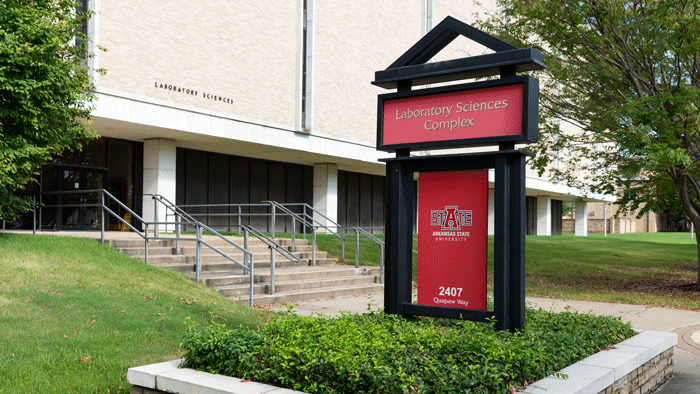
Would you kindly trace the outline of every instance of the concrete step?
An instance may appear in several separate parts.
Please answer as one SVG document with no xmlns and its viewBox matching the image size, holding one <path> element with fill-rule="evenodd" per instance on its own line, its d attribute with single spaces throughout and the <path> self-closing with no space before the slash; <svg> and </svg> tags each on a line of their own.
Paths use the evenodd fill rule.
<svg viewBox="0 0 700 394">
<path fill-rule="evenodd" d="M 143 248 L 144 244 L 144 240 L 140 238 L 132 239 L 108 239 L 107 243 L 116 248 Z M 168 239 L 149 239 L 149 247 L 160 246 L 166 246 L 175 247 L 176 243 L 174 236 L 166 238 Z M 217 248 L 222 247 L 230 247 L 229 243 L 215 236 L 204 236 L 203 239 Z M 183 235 L 181 239 L 181 246 L 185 247 L 190 244 L 194 244 L 194 235 Z M 275 238 L 274 241 L 282 246 L 291 247 L 291 239 L 283 238 Z M 245 240 L 241 237 L 232 237 L 228 236 L 225 238 L 238 245 L 243 245 Z M 249 237 L 249 246 L 262 245 L 268 247 L 261 241 L 254 237 Z M 308 241 L 304 239 L 296 239 L 295 244 L 297 248 L 302 248 L 309 245 Z"/>
<path fill-rule="evenodd" d="M 136 238 L 138 239 L 122 239 L 114 240 L 116 239 L 106 240 L 106 243 L 113 247 L 117 249 L 122 248 L 140 248 L 143 250 L 145 241 L 142 239 Z M 175 247 L 175 240 L 149 240 L 149 247 Z"/>
<path fill-rule="evenodd" d="M 368 275 L 361 269 L 355 269 L 354 267 L 338 266 L 309 266 L 307 267 L 297 267 L 277 268 L 275 275 L 276 282 L 309 280 L 314 279 L 333 278 L 348 277 L 360 275 Z M 200 279 L 203 283 L 213 287 L 246 284 L 249 284 L 249 275 L 240 270 L 220 271 L 208 271 L 200 273 Z M 261 269 L 255 271 L 255 283 L 269 283 L 271 279 L 269 267 Z M 187 276 L 194 279 L 197 275 L 193 272 L 187 272 Z"/>
<path fill-rule="evenodd" d="M 286 293 L 291 293 L 309 290 L 316 290 L 322 288 L 327 288 L 346 287 L 359 285 L 372 284 L 376 282 L 375 277 L 371 276 L 357 275 L 349 276 L 325 278 L 319 278 L 304 280 L 296 280 L 282 281 L 276 280 L 275 287 L 275 292 Z M 249 294 L 249 284 L 243 284 L 220 286 L 214 288 L 227 297 L 232 297 L 243 296 Z M 256 284 L 256 286 L 260 285 L 264 286 L 264 293 L 268 295 L 271 286 L 269 282 Z"/>
<path fill-rule="evenodd" d="M 202 261 L 200 270 L 201 272 L 214 271 L 223 271 L 242 270 L 239 266 L 234 263 L 229 261 L 207 262 Z M 192 262 L 153 263 L 149 257 L 149 264 L 179 271 L 188 272 L 194 272 L 196 269 L 196 263 Z M 276 261 L 275 266 L 277 268 L 296 267 L 306 267 L 311 265 L 310 261 L 306 260 L 298 261 L 292 261 L 286 260 L 284 261 Z M 270 267 L 270 261 L 256 261 L 253 266 L 257 270 L 265 269 Z M 317 266 L 330 265 L 335 265 L 335 260 L 327 259 L 329 260 L 317 260 Z"/>
<path fill-rule="evenodd" d="M 377 292 L 384 290 L 384 284 L 373 283 L 371 284 L 366 284 L 304 290 L 285 292 L 277 292 L 273 295 L 263 294 L 258 294 L 254 295 L 254 305 L 265 305 L 269 304 L 295 302 L 307 300 L 319 299 L 336 297 L 350 295 L 359 295 Z M 233 300 L 245 305 L 249 305 L 249 299 L 248 295 L 242 295 L 238 296 L 230 296 L 229 299 Z"/>
<path fill-rule="evenodd" d="M 180 255 L 168 254 L 162 254 L 152 253 L 149 249 L 148 262 L 154 264 L 166 264 L 176 262 L 196 262 L 196 254 L 184 254 Z M 203 250 L 202 255 L 202 262 L 225 262 L 230 260 L 222 255 L 211 251 L 206 254 Z M 270 254 L 268 250 L 266 253 L 253 253 L 253 261 L 270 262 Z M 329 258 L 326 252 L 318 251 L 316 254 L 316 261 L 323 261 L 331 260 L 335 263 L 336 259 Z M 239 262 L 244 262 L 244 257 L 243 253 L 230 253 L 225 255 Z M 302 260 L 312 260 L 312 253 L 293 253 L 294 256 Z M 275 253 L 275 262 L 291 261 L 286 256 L 279 253 Z M 145 256 L 141 250 L 141 253 L 128 255 L 135 258 L 145 261 Z"/>
<path fill-rule="evenodd" d="M 379 269 L 375 267 L 361 267 L 357 269 L 352 266 L 338 265 L 336 259 L 328 257 L 327 251 L 316 251 L 316 265 L 312 267 L 313 248 L 305 239 L 297 239 L 295 256 L 299 257 L 302 261 L 291 261 L 279 253 L 275 253 L 275 294 L 270 295 L 270 255 L 268 246 L 253 237 L 249 241 L 249 249 L 254 253 L 255 275 L 253 290 L 255 304 L 260 305 L 281 302 L 289 302 L 357 294 L 365 294 L 383 290 L 383 285 L 379 283 Z M 200 278 L 201 282 L 213 287 L 230 299 L 247 304 L 250 291 L 250 277 L 244 269 L 203 245 Z M 172 239 L 149 241 L 149 264 L 166 268 L 185 272 L 191 278 L 195 279 L 196 259 L 196 247 L 193 241 L 181 241 L 181 254 L 176 255 L 176 241 Z M 110 245 L 130 256 L 144 260 L 144 240 L 130 240 L 110 241 Z M 243 253 L 223 240 L 207 236 L 206 240 L 237 261 L 244 263 Z M 291 250 L 291 238 L 275 238 L 277 243 Z M 242 237 L 232 237 L 231 240 L 239 245 L 243 244 Z"/>
<path fill-rule="evenodd" d="M 253 253 L 256 260 L 260 258 L 269 258 L 270 254 L 269 248 L 265 247 L 249 247 L 249 250 Z M 231 248 L 223 248 L 218 250 L 236 259 L 242 258 L 243 252 L 237 249 Z M 308 251 L 288 252 L 297 257 L 304 259 L 311 259 L 313 256 L 313 251 Z M 203 260 L 209 256 L 222 258 L 220 254 L 206 247 L 202 247 L 202 252 Z M 196 255 L 196 248 L 184 248 L 180 254 L 187 255 Z M 316 250 L 316 258 L 327 258 L 328 253 L 324 251 Z M 279 260 L 283 259 L 287 259 L 286 254 L 282 254 L 281 252 L 275 251 L 275 258 Z M 143 255 L 143 249 L 142 249 L 132 256 L 138 256 Z M 152 252 L 149 247 L 149 257 L 156 254 Z M 172 253 L 166 253 L 168 254 L 174 254 L 175 250 L 173 248 Z"/>
<path fill-rule="evenodd" d="M 149 255 L 156 254 L 177 254 L 176 245 L 164 244 L 151 245 L 149 241 Z M 145 249 L 143 243 L 136 247 L 131 246 L 113 245 L 116 249 L 130 256 L 143 255 Z M 194 242 L 186 242 L 182 241 L 180 249 L 180 254 L 196 254 L 196 246 Z M 255 254 L 262 253 L 269 253 L 269 248 L 267 245 L 259 244 L 249 244 L 249 250 Z M 224 246 L 218 246 L 217 249 L 227 254 L 238 253 L 242 253 L 241 249 L 228 245 Z M 215 253 L 212 249 L 205 245 L 202 245 L 202 249 L 203 253 Z"/>
</svg>

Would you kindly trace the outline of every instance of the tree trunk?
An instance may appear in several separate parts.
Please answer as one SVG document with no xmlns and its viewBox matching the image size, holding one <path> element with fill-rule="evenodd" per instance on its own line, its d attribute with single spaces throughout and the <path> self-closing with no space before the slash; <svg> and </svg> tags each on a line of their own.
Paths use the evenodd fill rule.
<svg viewBox="0 0 700 394">
<path fill-rule="evenodd" d="M 699 287 L 700 285 L 700 228 L 699 230 L 697 226 L 694 226 L 694 231 L 696 240 L 697 254 L 698 259 L 697 260 L 697 274 L 696 283 Z"/>
<path fill-rule="evenodd" d="M 696 210 L 691 202 L 690 194 L 688 191 L 688 174 L 681 174 L 679 178 L 674 179 L 679 191 L 679 196 L 683 207 L 689 219 L 693 225 L 693 227 L 695 234 L 697 249 L 697 265 L 696 269 L 697 273 L 696 281 L 696 285 L 700 287 L 700 213 Z M 691 181 L 691 185 L 697 185 L 697 183 Z"/>
</svg>

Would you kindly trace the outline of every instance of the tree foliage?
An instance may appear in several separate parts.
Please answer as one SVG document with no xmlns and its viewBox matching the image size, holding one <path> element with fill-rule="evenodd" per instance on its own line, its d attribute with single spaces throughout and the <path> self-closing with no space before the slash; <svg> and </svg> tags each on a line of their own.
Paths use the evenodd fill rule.
<svg viewBox="0 0 700 394">
<path fill-rule="evenodd" d="M 698 165 L 700 156 L 700 0 L 627 1 L 623 0 L 500 0 L 504 14 L 490 19 L 484 27 L 507 41 L 525 47 L 534 46 L 544 53 L 548 70 L 541 73 L 541 141 L 535 149 L 536 156 L 532 163 L 540 172 L 591 192 L 614 193 L 624 190 L 618 202 L 624 210 L 683 210 L 694 224 L 700 230 L 700 169 Z M 557 169 L 552 165 L 558 154 L 567 162 Z"/>
<path fill-rule="evenodd" d="M 93 96 L 89 93 L 93 87 L 86 64 L 87 52 L 87 38 L 80 30 L 90 16 L 78 8 L 82 2 L 74 0 L 3 0 L 0 4 L 0 219 L 9 220 L 32 208 L 30 199 L 15 194 L 35 179 L 42 164 L 67 148 L 80 147 L 82 142 L 94 137 L 88 126 Z"/>
</svg>

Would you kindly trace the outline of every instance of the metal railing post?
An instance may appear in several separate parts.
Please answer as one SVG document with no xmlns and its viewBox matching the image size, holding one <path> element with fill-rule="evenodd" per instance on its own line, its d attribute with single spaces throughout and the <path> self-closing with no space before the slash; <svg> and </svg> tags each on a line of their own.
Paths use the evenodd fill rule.
<svg viewBox="0 0 700 394">
<path fill-rule="evenodd" d="M 36 205 L 37 207 L 36 199 L 36 195 L 33 195 L 33 233 L 35 236 L 36 232 Z M 3 223 L 3 230 L 4 228 L 4 221 Z"/>
<path fill-rule="evenodd" d="M 275 252 L 274 248 L 270 245 L 270 270 L 271 274 L 270 293 L 271 295 L 275 293 Z"/>
<path fill-rule="evenodd" d="M 249 261 L 249 257 L 247 253 L 243 253 L 243 263 L 245 267 L 249 268 L 248 261 Z M 243 230 L 244 245 L 244 249 L 246 249 L 248 234 L 246 229 L 240 229 Z"/>
<path fill-rule="evenodd" d="M 247 228 L 243 228 L 244 234 L 244 249 L 247 251 L 244 253 L 245 259 L 244 264 L 249 263 L 248 267 L 250 275 L 249 302 L 250 307 L 253 307 L 254 303 L 253 299 L 254 291 L 254 265 L 253 258 L 252 254 L 249 254 L 248 249 L 249 242 L 248 241 L 249 237 Z"/>
<path fill-rule="evenodd" d="M 242 214 L 241 209 L 241 205 L 238 205 L 238 230 L 240 233 L 241 229 L 241 216 Z"/>
<path fill-rule="evenodd" d="M 157 225 L 158 219 L 158 211 L 157 200 L 154 195 L 153 199 L 154 201 L 154 237 L 157 237 L 158 227 L 158 223 Z"/>
<path fill-rule="evenodd" d="M 104 216 L 105 200 L 104 191 L 100 191 L 101 201 L 100 211 L 101 215 L 100 224 L 101 222 L 101 243 L 104 244 L 105 242 L 105 214 Z"/>
<path fill-rule="evenodd" d="M 383 284 L 384 282 L 384 246 L 380 245 L 379 244 L 380 250 L 380 284 Z"/>
<path fill-rule="evenodd" d="M 303 206 L 303 216 L 305 220 L 308 220 L 307 206 L 305 203 Z M 302 224 L 302 231 L 304 239 L 307 239 L 305 238 L 306 234 L 306 225 Z M 312 219 L 308 221 L 311 223 L 313 223 Z"/>
<path fill-rule="evenodd" d="M 342 251 L 341 254 L 342 254 L 341 261 L 344 264 L 346 260 L 345 257 L 345 229 L 343 229 L 342 237 L 341 242 Z"/>
<path fill-rule="evenodd" d="M 41 226 L 43 215 L 43 208 L 44 207 L 40 206 L 38 208 L 39 213 L 38 215 L 38 219 L 37 223 L 38 223 L 39 230 L 41 230 Z M 39 203 L 43 203 L 43 196 L 41 193 L 39 196 Z M 4 230 L 5 223 L 3 220 L 3 228 Z"/>
<path fill-rule="evenodd" d="M 252 308 L 254 305 L 254 298 L 253 300 L 254 292 L 254 263 L 252 253 L 250 256 L 250 283 L 249 298 L 250 296 L 249 306 Z"/>
<path fill-rule="evenodd" d="M 292 217 L 292 223 L 291 242 L 291 252 L 295 252 L 296 251 L 295 244 L 295 240 L 296 224 L 295 226 L 296 221 L 294 217 Z"/>
<path fill-rule="evenodd" d="M 176 252 L 177 256 L 182 254 L 181 245 L 181 224 L 180 226 L 181 219 L 180 215 L 176 213 L 175 215 L 176 237 Z"/>
<path fill-rule="evenodd" d="M 202 231 L 201 227 L 198 222 L 196 225 L 197 240 L 196 241 L 196 283 L 200 285 L 201 256 L 201 243 Z"/>
<path fill-rule="evenodd" d="M 314 225 L 312 228 L 312 265 L 315 266 L 316 266 L 316 228 Z"/>
<path fill-rule="evenodd" d="M 270 227 L 271 238 L 275 240 L 276 224 L 276 208 L 274 204 L 270 203 L 271 207 L 271 216 L 270 223 L 271 223 Z"/>
<path fill-rule="evenodd" d="M 243 229 L 244 233 L 244 249 L 248 250 L 248 229 L 246 228 Z"/>
<path fill-rule="evenodd" d="M 355 268 L 358 268 L 359 266 L 359 230 L 356 228 L 354 229 L 355 233 Z"/>
<path fill-rule="evenodd" d="M 148 251 L 149 247 L 148 234 L 148 223 L 145 223 L 144 221 L 145 232 L 145 236 L 144 240 L 145 240 L 144 246 L 145 252 L 145 262 L 148 263 Z"/>
</svg>

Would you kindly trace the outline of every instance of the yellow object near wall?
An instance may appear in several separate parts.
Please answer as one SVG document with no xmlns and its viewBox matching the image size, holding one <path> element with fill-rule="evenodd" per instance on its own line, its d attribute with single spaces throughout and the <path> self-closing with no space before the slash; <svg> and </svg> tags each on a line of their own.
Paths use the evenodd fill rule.
<svg viewBox="0 0 700 394">
<path fill-rule="evenodd" d="M 130 230 L 128 226 L 125 224 L 120 222 L 119 225 L 120 232 L 121 231 L 128 231 Z M 126 213 L 123 218 L 127 223 L 132 224 L 131 220 L 132 220 L 131 214 L 127 213 Z"/>
</svg>

